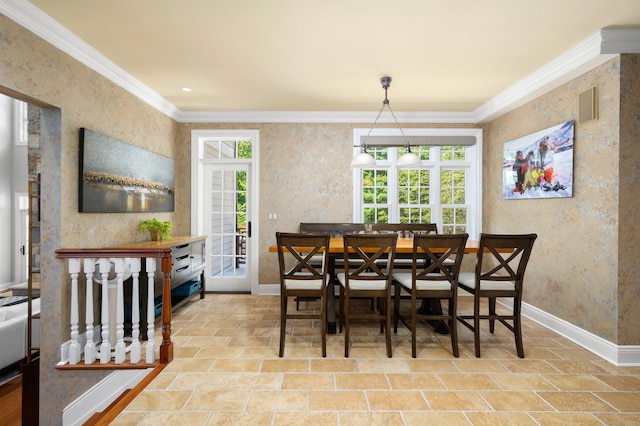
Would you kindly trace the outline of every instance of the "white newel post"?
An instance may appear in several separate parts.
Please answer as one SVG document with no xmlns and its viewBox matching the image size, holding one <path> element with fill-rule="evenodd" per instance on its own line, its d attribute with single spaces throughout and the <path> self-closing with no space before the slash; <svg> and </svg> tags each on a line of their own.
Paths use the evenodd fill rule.
<svg viewBox="0 0 640 426">
<path fill-rule="evenodd" d="M 125 360 L 126 350 L 126 346 L 124 342 L 124 282 L 125 262 L 125 258 L 114 258 L 110 260 L 114 263 L 117 277 L 116 292 L 116 332 L 115 357 L 115 364 L 122 364 Z"/>
<path fill-rule="evenodd" d="M 154 284 L 156 265 L 156 259 L 154 258 L 147 257 L 146 261 L 147 281 L 148 285 L 147 292 L 148 295 L 147 300 L 147 334 L 146 357 L 146 363 L 153 363 L 155 359 L 154 323 L 155 321 L 154 290 Z"/>
<path fill-rule="evenodd" d="M 81 346 L 78 341 L 79 306 L 78 305 L 78 277 L 80 270 L 80 259 L 68 259 L 69 271 L 71 278 L 70 327 L 70 334 L 71 340 L 69 348 L 69 363 L 73 365 L 77 364 L 80 360 L 81 354 Z"/>
<path fill-rule="evenodd" d="M 135 364 L 141 360 L 141 347 L 139 339 L 139 323 L 140 317 L 139 308 L 140 304 L 139 297 L 139 275 L 141 268 L 141 262 L 140 258 L 130 258 L 126 260 L 132 274 L 132 292 L 131 311 L 132 333 L 132 341 L 130 347 L 130 363 Z"/>
<path fill-rule="evenodd" d="M 99 263 L 101 275 L 102 296 L 101 305 L 101 340 L 102 342 L 100 346 L 100 363 L 104 364 L 108 363 L 111 357 L 110 350 L 111 352 L 111 346 L 109 340 L 109 289 L 108 276 L 110 269 L 110 264 L 109 259 L 104 258 L 100 258 Z"/>
<path fill-rule="evenodd" d="M 86 341 L 84 351 L 84 364 L 92 364 L 96 359 L 96 348 L 94 340 L 94 311 L 93 288 L 93 277 L 95 270 L 96 258 L 84 258 L 84 270 L 86 278 L 85 316 L 86 322 Z"/>
</svg>

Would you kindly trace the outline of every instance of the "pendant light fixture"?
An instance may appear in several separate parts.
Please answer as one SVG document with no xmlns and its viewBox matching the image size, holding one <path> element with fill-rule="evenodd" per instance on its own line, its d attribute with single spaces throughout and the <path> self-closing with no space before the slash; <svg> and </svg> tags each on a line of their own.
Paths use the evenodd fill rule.
<svg viewBox="0 0 640 426">
<path fill-rule="evenodd" d="M 387 91 L 392 80 L 390 76 L 385 76 L 380 79 L 381 86 L 385 91 L 385 98 L 382 106 L 367 135 L 361 145 L 356 145 L 361 148 L 361 153 L 356 156 L 350 165 L 355 168 L 360 168 L 375 167 L 376 163 L 375 158 L 367 152 L 367 140 L 385 108 L 388 108 L 395 122 L 398 127 L 405 142 L 405 145 L 385 145 L 395 147 L 405 146 L 405 153 L 396 161 L 396 167 L 405 168 L 417 167 L 421 165 L 421 161 L 418 155 L 411 152 L 409 141 L 399 123 L 395 114 L 390 105 L 387 95 Z"/>
</svg>

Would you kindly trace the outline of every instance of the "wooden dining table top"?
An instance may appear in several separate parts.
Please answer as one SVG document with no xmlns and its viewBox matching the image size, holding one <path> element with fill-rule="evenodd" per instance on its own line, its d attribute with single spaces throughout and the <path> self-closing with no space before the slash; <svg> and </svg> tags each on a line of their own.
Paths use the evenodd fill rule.
<svg viewBox="0 0 640 426">
<path fill-rule="evenodd" d="M 413 253 L 413 238 L 398 238 L 396 244 L 396 253 Z M 343 253 L 344 249 L 343 237 L 336 237 L 334 238 L 330 238 L 329 251 L 331 253 Z M 477 253 L 479 245 L 478 240 L 467 240 L 465 248 L 465 253 Z M 274 244 L 269 247 L 269 252 L 277 252 L 277 244 Z M 432 249 L 432 251 L 437 252 L 437 249 Z M 442 252 L 447 251 L 443 247 Z"/>
</svg>

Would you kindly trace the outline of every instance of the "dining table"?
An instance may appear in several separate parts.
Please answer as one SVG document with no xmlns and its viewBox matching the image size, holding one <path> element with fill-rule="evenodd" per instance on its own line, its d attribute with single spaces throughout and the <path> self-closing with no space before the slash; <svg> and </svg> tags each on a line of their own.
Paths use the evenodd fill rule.
<svg viewBox="0 0 640 426">
<path fill-rule="evenodd" d="M 329 276 L 327 294 L 327 333 L 332 334 L 336 334 L 337 328 L 335 302 L 335 294 L 334 285 L 336 281 L 336 260 L 342 258 L 344 254 L 344 241 L 342 237 L 332 237 L 329 244 L 328 269 Z M 411 258 L 413 251 L 413 238 L 397 238 L 395 258 Z M 479 246 L 479 241 L 475 240 L 467 240 L 464 253 L 466 254 L 477 253 Z M 277 253 L 278 249 L 276 244 L 269 246 L 269 252 Z M 441 252 L 444 253 L 447 249 L 443 247 L 440 251 L 436 248 L 430 248 L 435 253 Z"/>
</svg>

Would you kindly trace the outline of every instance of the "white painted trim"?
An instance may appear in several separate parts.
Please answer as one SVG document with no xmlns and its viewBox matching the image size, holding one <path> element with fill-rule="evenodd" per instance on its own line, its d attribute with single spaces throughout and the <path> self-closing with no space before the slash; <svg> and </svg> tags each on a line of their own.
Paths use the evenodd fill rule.
<svg viewBox="0 0 640 426">
<path fill-rule="evenodd" d="M 354 123 L 371 122 L 373 112 L 279 111 L 208 111 L 188 112 L 182 111 L 109 60 L 81 39 L 27 1 L 23 0 L 3 0 L 0 4 L 0 12 L 53 45 L 178 122 L 235 122 L 256 123 L 279 122 L 340 123 Z M 622 53 L 640 53 L 640 29 L 602 29 L 543 67 L 507 89 L 472 112 L 418 112 L 396 113 L 400 122 L 407 123 L 478 123 L 487 121 L 506 113 L 599 65 Z"/>
<path fill-rule="evenodd" d="M 153 368 L 148 369 L 130 370 L 119 370 L 115 371 L 99 382 L 78 398 L 64 408 L 62 418 L 64 426 L 70 426 L 81 425 L 95 413 L 103 411 L 114 401 L 127 390 L 133 388 L 151 372 Z"/>
<path fill-rule="evenodd" d="M 526 303 L 522 303 L 522 315 L 536 322 L 554 332 L 570 340 L 616 366 L 640 366 L 640 346 L 636 345 L 617 345 L 591 333 L 575 325 Z M 502 304 L 511 308 L 510 299 L 500 300 Z"/>
</svg>

